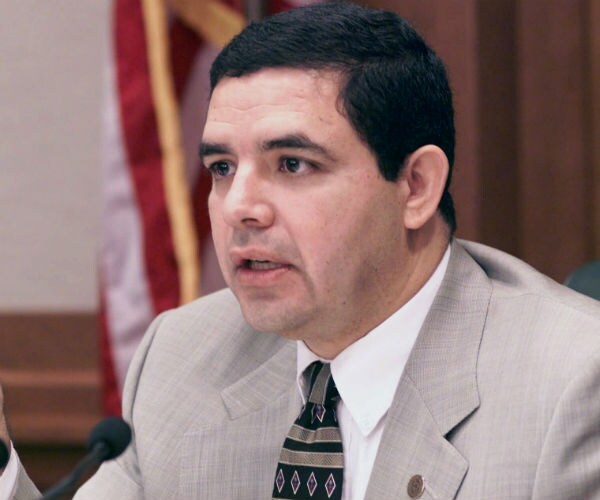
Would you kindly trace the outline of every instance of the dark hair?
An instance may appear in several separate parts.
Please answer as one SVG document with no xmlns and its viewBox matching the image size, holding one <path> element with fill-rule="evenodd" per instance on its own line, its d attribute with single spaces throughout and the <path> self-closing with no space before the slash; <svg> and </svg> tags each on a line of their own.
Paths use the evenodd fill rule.
<svg viewBox="0 0 600 500">
<path fill-rule="evenodd" d="M 449 188 L 454 157 L 455 136 L 452 97 L 444 64 L 407 21 L 394 13 L 366 8 L 354 4 L 337 2 L 311 5 L 287 11 L 248 26 L 225 47 L 213 63 L 210 74 L 212 91 L 223 77 L 238 77 L 267 68 L 281 67 L 339 71 L 344 78 L 340 91 L 340 100 L 343 110 L 353 127 L 375 154 L 380 171 L 386 180 L 396 181 L 407 156 L 423 145 L 432 144 L 439 146 L 445 152 L 450 164 L 450 173 L 438 208 L 453 234 L 456 227 L 454 207 Z"/>
</svg>

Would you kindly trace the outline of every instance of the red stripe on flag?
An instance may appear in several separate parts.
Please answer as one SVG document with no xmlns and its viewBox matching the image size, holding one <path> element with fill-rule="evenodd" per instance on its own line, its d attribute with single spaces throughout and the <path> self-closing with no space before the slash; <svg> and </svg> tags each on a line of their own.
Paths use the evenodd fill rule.
<svg viewBox="0 0 600 500">
<path fill-rule="evenodd" d="M 127 158 L 143 226 L 145 267 L 155 314 L 176 306 L 179 302 L 179 279 L 164 191 L 162 171 L 162 154 L 159 141 L 147 56 L 142 8 L 139 0 L 117 0 L 115 14 L 115 55 L 117 63 L 117 82 L 122 130 Z"/>
<path fill-rule="evenodd" d="M 100 292 L 100 335 L 99 344 L 101 360 L 100 360 L 102 368 L 101 372 L 103 396 L 102 400 L 103 408 L 104 415 L 121 416 L 121 400 L 118 386 L 116 378 L 112 354 L 111 342 L 107 320 L 106 303 L 103 291 Z M 101 287 L 101 290 L 105 288 Z"/>
<path fill-rule="evenodd" d="M 170 29 L 170 57 L 172 69 L 174 85 L 177 98 L 180 102 L 183 95 L 201 43 L 201 39 L 177 17 L 173 22 Z"/>
<path fill-rule="evenodd" d="M 270 15 L 302 6 L 320 2 L 320 0 L 270 0 L 267 4 L 267 14 Z"/>
</svg>

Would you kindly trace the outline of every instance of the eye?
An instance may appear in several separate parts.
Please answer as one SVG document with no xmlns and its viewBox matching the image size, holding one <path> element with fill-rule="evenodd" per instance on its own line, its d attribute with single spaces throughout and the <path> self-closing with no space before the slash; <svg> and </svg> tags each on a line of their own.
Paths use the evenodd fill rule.
<svg viewBox="0 0 600 500">
<path fill-rule="evenodd" d="M 229 163 L 225 161 L 217 161 L 210 164 L 207 168 L 211 174 L 214 179 L 218 179 L 222 178 L 227 177 L 235 173 L 235 167 Z"/>
<path fill-rule="evenodd" d="M 312 169 L 312 165 L 308 162 L 294 157 L 285 157 L 280 160 L 279 170 L 283 172 L 290 173 L 303 173 L 308 170 Z"/>
</svg>

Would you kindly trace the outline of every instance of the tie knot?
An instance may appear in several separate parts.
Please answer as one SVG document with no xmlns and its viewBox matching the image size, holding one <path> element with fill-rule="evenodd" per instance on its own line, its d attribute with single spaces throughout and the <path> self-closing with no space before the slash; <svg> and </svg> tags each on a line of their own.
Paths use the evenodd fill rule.
<svg viewBox="0 0 600 500">
<path fill-rule="evenodd" d="M 307 368 L 310 383 L 308 401 L 312 403 L 319 404 L 325 406 L 333 406 L 339 398 L 339 394 L 336 387 L 331 373 L 330 364 L 316 361 Z"/>
</svg>

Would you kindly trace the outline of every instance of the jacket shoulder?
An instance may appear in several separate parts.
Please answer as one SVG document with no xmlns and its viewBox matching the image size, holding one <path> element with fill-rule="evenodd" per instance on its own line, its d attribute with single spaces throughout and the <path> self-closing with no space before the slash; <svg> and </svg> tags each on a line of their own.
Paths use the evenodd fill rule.
<svg viewBox="0 0 600 500">
<path fill-rule="evenodd" d="M 460 240 L 459 244 L 486 274 L 492 285 L 493 289 L 492 296 L 494 300 L 506 300 L 518 298 L 524 304 L 530 304 L 530 301 L 544 304 L 548 307 L 554 309 L 557 314 L 565 314 L 575 321 L 577 315 L 582 322 L 588 321 L 596 325 L 600 325 L 600 301 L 591 298 L 574 291 L 541 273 L 525 262 L 509 254 L 482 244 Z"/>
<path fill-rule="evenodd" d="M 188 304 L 165 313 L 158 317 L 147 332 L 133 363 L 143 363 L 145 373 L 151 368 L 151 372 L 191 374 L 213 385 L 217 389 L 229 385 L 267 360 L 289 342 L 273 334 L 255 331 L 243 318 L 238 302 L 232 292 L 227 288 L 196 300 Z"/>
</svg>

